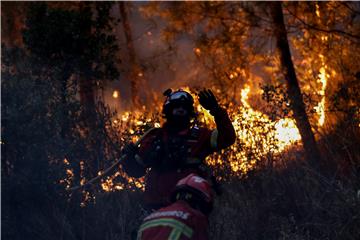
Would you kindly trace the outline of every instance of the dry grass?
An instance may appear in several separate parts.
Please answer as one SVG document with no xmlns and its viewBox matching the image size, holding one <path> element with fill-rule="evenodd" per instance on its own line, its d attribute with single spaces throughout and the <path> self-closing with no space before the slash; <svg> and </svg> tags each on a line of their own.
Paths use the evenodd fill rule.
<svg viewBox="0 0 360 240">
<path fill-rule="evenodd" d="M 354 240 L 360 238 L 360 198 L 359 194 L 360 186 L 358 165 L 351 165 L 359 160 L 359 150 L 356 146 L 357 139 L 354 134 L 352 144 L 348 143 L 346 151 L 341 147 L 333 147 L 331 154 L 323 153 L 332 165 L 323 172 L 315 172 L 303 161 L 301 152 L 291 151 L 282 155 L 283 165 L 275 167 L 267 165 L 250 172 L 246 178 L 240 179 L 234 178 L 222 184 L 223 194 L 216 199 L 215 209 L 210 218 L 210 231 L 211 239 L 268 239 L 297 239 L 345 239 Z M 20 194 L 11 199 L 3 198 L 2 225 L 3 223 L 2 236 L 5 239 L 58 239 L 62 240 L 89 239 L 124 240 L 131 239 L 131 233 L 136 230 L 143 216 L 140 208 L 141 202 L 141 192 L 127 191 L 97 194 L 95 203 L 90 203 L 85 207 L 80 207 L 81 198 L 80 194 L 73 194 L 69 201 L 64 201 L 65 197 L 51 198 L 29 197 L 37 194 L 34 189 L 25 195 Z M 345 144 L 349 138 L 340 141 L 336 133 L 321 141 L 322 149 L 327 149 L 332 141 L 337 140 L 337 145 Z M 24 190 L 27 186 L 21 186 L 20 192 Z M 2 182 L 6 191 L 6 183 Z M 26 201 L 22 201 L 25 196 Z"/>
</svg>

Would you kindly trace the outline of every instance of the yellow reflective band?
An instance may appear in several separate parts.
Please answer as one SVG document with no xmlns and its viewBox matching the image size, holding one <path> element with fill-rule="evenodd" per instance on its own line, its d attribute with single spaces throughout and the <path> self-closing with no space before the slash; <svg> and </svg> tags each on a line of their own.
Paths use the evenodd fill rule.
<svg viewBox="0 0 360 240">
<path fill-rule="evenodd" d="M 177 220 L 170 218 L 160 218 L 162 219 L 157 219 L 146 222 L 141 225 L 138 234 L 138 240 L 141 240 L 141 236 L 143 231 L 149 228 L 161 226 L 168 226 L 172 228 L 173 228 L 168 238 L 168 240 L 178 240 L 183 233 L 186 237 L 191 238 L 193 234 L 193 230 L 185 224 Z"/>
<path fill-rule="evenodd" d="M 178 240 L 180 237 L 182 233 L 181 231 L 177 229 L 173 229 L 171 233 L 172 234 L 170 234 L 168 239 L 171 240 Z"/>
<path fill-rule="evenodd" d="M 214 130 L 213 130 L 211 134 L 210 141 L 211 147 L 215 149 L 216 148 L 217 148 L 218 131 L 217 129 L 216 129 Z"/>
</svg>

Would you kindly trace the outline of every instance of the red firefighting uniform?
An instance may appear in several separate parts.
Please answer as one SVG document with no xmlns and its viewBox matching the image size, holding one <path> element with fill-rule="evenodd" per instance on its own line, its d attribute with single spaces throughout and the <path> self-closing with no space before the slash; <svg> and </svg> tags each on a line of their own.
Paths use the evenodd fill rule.
<svg viewBox="0 0 360 240">
<path fill-rule="evenodd" d="M 199 211 L 192 208 L 185 201 L 179 200 L 174 203 L 151 214 L 145 218 L 138 232 L 137 240 L 200 240 L 208 240 L 208 221 L 206 216 Z"/>
<path fill-rule="evenodd" d="M 148 131 L 143 137 L 139 145 L 139 152 L 132 161 L 125 161 L 123 165 L 125 170 L 129 173 L 134 168 L 138 168 L 142 165 L 140 176 L 145 174 L 145 169 L 150 168 L 145 178 L 145 185 L 144 202 L 146 207 L 156 209 L 165 206 L 169 204 L 169 197 L 177 182 L 191 173 L 207 178 L 206 172 L 199 167 L 203 163 L 205 158 L 213 152 L 227 147 L 233 144 L 235 140 L 235 132 L 226 110 L 219 108 L 213 113 L 217 127 L 214 131 L 206 128 L 190 128 L 178 133 L 172 133 L 167 124 L 160 128 L 154 128 Z"/>
</svg>

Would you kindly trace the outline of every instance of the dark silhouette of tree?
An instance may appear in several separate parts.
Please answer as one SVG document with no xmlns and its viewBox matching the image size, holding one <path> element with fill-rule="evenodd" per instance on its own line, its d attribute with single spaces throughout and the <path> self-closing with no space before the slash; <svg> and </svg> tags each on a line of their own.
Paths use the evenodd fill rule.
<svg viewBox="0 0 360 240">
<path fill-rule="evenodd" d="M 139 79 L 138 75 L 140 71 L 140 68 L 138 64 L 137 59 L 134 43 L 132 35 L 132 32 L 128 16 L 129 11 L 127 7 L 127 3 L 122 1 L 121 0 L 118 4 L 120 14 L 123 28 L 124 30 L 126 42 L 127 49 L 129 56 L 130 73 L 129 75 L 130 79 L 131 91 L 131 100 L 133 107 L 137 108 L 140 107 L 139 90 Z"/>
<path fill-rule="evenodd" d="M 359 12 L 360 6 L 358 2 L 316 2 L 306 3 L 284 2 L 282 5 L 285 17 L 289 43 L 291 47 L 292 55 L 295 56 L 293 60 L 298 80 L 302 89 L 302 93 L 306 96 L 310 96 L 314 101 L 314 103 L 319 102 L 321 97 L 314 89 L 320 89 L 322 84 L 319 78 L 319 69 L 323 68 L 327 80 L 325 92 L 326 102 L 324 108 L 326 115 L 324 126 L 334 126 L 337 122 L 346 121 L 346 115 L 342 114 L 336 106 L 337 102 L 332 101 L 332 99 L 337 100 L 343 86 L 356 91 L 358 87 L 353 80 L 360 66 L 359 61 L 360 42 L 357 36 L 358 32 L 360 15 Z M 324 128 L 320 129 L 314 124 L 316 119 L 316 113 L 314 118 L 310 119 L 313 129 L 321 132 L 327 131 Z M 310 118 L 314 108 L 308 107 L 307 112 Z M 304 88 L 304 86 L 310 86 L 310 88 Z"/>
<path fill-rule="evenodd" d="M 294 67 L 292 60 L 288 41 L 287 37 L 287 33 L 285 25 L 282 11 L 281 2 L 273 2 L 271 11 L 274 23 L 274 32 L 276 40 L 276 45 L 280 55 L 281 67 L 287 83 L 288 94 L 290 99 L 291 107 L 293 111 L 295 120 L 298 127 L 307 156 L 307 158 L 313 166 L 317 166 L 321 162 L 321 158 L 309 120 L 305 110 L 305 106 L 301 92 L 296 75 Z"/>
<path fill-rule="evenodd" d="M 22 46 L 23 42 L 22 36 L 21 32 L 23 28 L 26 10 L 25 10 L 29 3 L 25 2 L 1 2 L 1 36 L 2 34 L 1 42 L 8 46 Z"/>
<path fill-rule="evenodd" d="M 50 69 L 55 69 L 62 73 L 62 87 L 63 85 L 62 99 L 64 103 L 66 102 L 67 92 L 70 76 L 77 80 L 74 82 L 79 86 L 80 100 L 86 111 L 93 111 L 95 104 L 95 89 L 102 85 L 103 80 L 113 80 L 117 78 L 119 74 L 116 68 L 116 55 L 118 47 L 115 40 L 115 36 L 109 33 L 112 28 L 113 20 L 108 14 L 112 4 L 108 3 L 101 5 L 82 2 L 78 9 L 49 8 L 46 3 L 34 3 L 30 8 L 26 22 L 26 29 L 24 33 L 24 42 L 27 49 L 40 61 Z"/>
</svg>

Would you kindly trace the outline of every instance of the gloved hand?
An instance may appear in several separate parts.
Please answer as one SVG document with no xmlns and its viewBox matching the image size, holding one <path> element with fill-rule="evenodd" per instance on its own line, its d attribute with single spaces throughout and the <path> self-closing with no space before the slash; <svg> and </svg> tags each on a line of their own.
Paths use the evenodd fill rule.
<svg viewBox="0 0 360 240">
<path fill-rule="evenodd" d="M 136 153 L 137 155 L 138 149 L 134 143 L 129 143 L 125 145 L 123 149 L 123 153 L 129 156 L 135 156 Z"/>
<path fill-rule="evenodd" d="M 203 106 L 207 111 L 208 109 L 211 113 L 212 112 L 216 111 L 219 107 L 219 105 L 214 95 L 210 89 L 206 90 L 205 88 L 204 90 L 200 91 L 198 95 L 199 97 L 199 101 L 202 107 Z"/>
<path fill-rule="evenodd" d="M 123 159 L 122 164 L 123 168 L 128 175 L 132 177 L 139 178 L 145 175 L 146 171 L 146 168 L 136 160 L 135 156 L 138 152 L 138 148 L 134 143 L 130 143 L 125 145 L 122 151 L 123 155 Z"/>
</svg>

